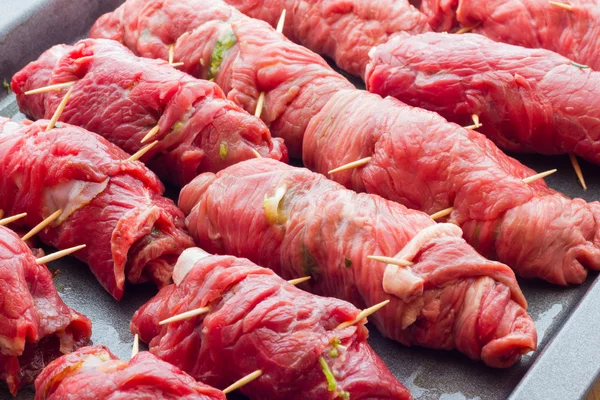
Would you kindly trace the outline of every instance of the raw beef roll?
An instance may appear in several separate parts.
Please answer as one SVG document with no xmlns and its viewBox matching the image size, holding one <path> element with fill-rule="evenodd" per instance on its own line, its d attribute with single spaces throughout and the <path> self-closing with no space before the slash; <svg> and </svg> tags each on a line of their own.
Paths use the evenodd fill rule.
<svg viewBox="0 0 600 400">
<path fill-rule="evenodd" d="M 230 256 L 212 256 L 199 249 L 188 249 L 181 255 L 174 272 L 175 284 L 164 288 L 135 314 L 132 321 L 132 331 L 139 334 L 142 340 L 149 343 L 150 351 L 162 359 L 179 367 L 197 379 L 217 387 L 223 387 L 257 370 L 262 372 L 258 378 L 242 387 L 241 391 L 251 399 L 292 400 L 359 399 L 402 400 L 411 398 L 409 392 L 394 377 L 366 341 L 368 335 L 364 319 L 344 328 L 337 328 L 340 324 L 355 320 L 360 310 L 341 300 L 316 296 L 303 291 L 286 282 L 271 270 L 259 266 L 246 259 L 240 259 Z M 200 307 L 209 307 L 209 313 L 159 327 L 160 320 Z"/>
<path fill-rule="evenodd" d="M 62 249 L 86 243 L 85 248 L 73 254 L 87 264 L 98 280 L 113 297 L 120 300 L 123 295 L 126 281 L 130 283 L 153 281 L 160 287 L 170 282 L 173 266 L 179 254 L 194 243 L 184 229 L 183 214 L 172 201 L 162 196 L 164 188 L 158 178 L 139 161 L 129 161 L 126 153 L 101 137 L 81 128 L 65 124 L 47 131 L 48 120 L 15 122 L 0 117 L 0 208 L 10 215 L 26 212 L 27 216 L 17 222 L 20 226 L 30 229 L 61 209 L 60 216 L 38 235 L 45 244 Z"/>
<path fill-rule="evenodd" d="M 7 228 L 0 227 L 0 380 L 6 383 L 11 393 L 15 396 L 19 389 L 26 385 L 31 384 L 48 362 L 88 343 L 91 336 L 91 323 L 87 318 L 68 307 L 60 298 L 54 286 L 51 273 L 45 265 L 37 265 L 35 255 L 16 234 Z"/>
<path fill-rule="evenodd" d="M 272 139 L 269 130 L 261 120 L 245 112 L 232 102 L 226 99 L 222 91 L 215 83 L 194 78 L 169 66 L 167 62 L 140 58 L 115 41 L 87 39 L 72 46 L 58 45 L 47 51 L 13 77 L 12 86 L 21 110 L 35 119 L 52 117 L 67 90 L 46 92 L 41 94 L 25 95 L 28 90 L 66 82 L 74 82 L 73 91 L 60 120 L 86 129 L 99 134 L 128 152 L 133 153 L 155 140 L 159 140 L 142 159 L 165 181 L 180 186 L 188 182 L 201 172 L 216 171 L 243 160 L 262 156 L 287 161 L 287 151 L 281 139 Z M 159 129 L 156 135 L 143 142 L 144 137 L 157 125 Z"/>
<path fill-rule="evenodd" d="M 421 0 L 421 10 L 426 16 L 435 31 L 447 31 L 457 29 L 461 26 L 479 34 L 483 34 L 493 40 L 531 48 L 543 48 L 551 50 L 579 63 L 585 64 L 594 69 L 600 69 L 600 53 L 598 49 L 600 42 L 600 3 L 596 0 L 561 0 L 555 1 L 539 0 L 458 0 Z"/>
<path fill-rule="evenodd" d="M 116 11 L 99 19 L 92 30 L 92 35 L 115 38 L 146 57 L 166 57 L 170 44 L 175 44 L 176 59 L 184 62 L 183 69 L 196 76 L 214 76 L 229 98 L 253 112 L 261 92 L 266 93 L 262 118 L 269 124 L 273 134 L 284 138 L 292 155 L 302 155 L 304 165 L 356 191 L 365 191 L 431 214 L 454 207 L 447 220 L 460 226 L 467 241 L 483 255 L 509 265 L 522 277 L 543 279 L 561 285 L 582 283 L 587 276 L 587 270 L 600 270 L 600 202 L 588 203 L 579 199 L 571 200 L 548 188 L 541 180 L 529 184 L 522 181 L 536 173 L 504 154 L 484 135 L 449 122 L 436 113 L 412 107 L 392 98 L 386 98 L 360 90 L 328 66 L 320 56 L 287 40 L 267 23 L 247 17 L 220 0 L 198 0 L 173 3 L 169 1 L 128 0 Z M 361 160 L 357 167 L 330 174 L 333 169 Z"/>
<path fill-rule="evenodd" d="M 137 353 L 130 361 L 121 361 L 107 349 L 101 346 L 82 348 L 75 352 L 56 360 L 45 369 L 35 382 L 36 392 L 35 400 L 81 400 L 114 399 L 143 400 L 153 399 L 168 400 L 226 400 L 225 396 L 221 391 L 198 382 L 177 368 L 158 359 L 148 352 Z"/>
<path fill-rule="evenodd" d="M 369 307 L 386 300 L 392 302 L 373 316 L 374 323 L 383 334 L 406 345 L 417 345 L 442 349 L 457 349 L 473 359 L 480 360 L 493 367 L 507 367 L 517 362 L 523 353 L 536 349 L 536 331 L 532 320 L 526 311 L 526 302 L 511 269 L 500 263 L 486 260 L 461 238 L 461 228 L 451 224 L 437 224 L 427 215 L 374 195 L 357 193 L 306 169 L 292 167 L 272 160 L 263 159 L 247 161 L 217 173 L 201 175 L 181 191 L 179 204 L 186 213 L 189 230 L 199 246 L 212 252 L 234 254 L 270 268 L 285 279 L 312 276 L 306 284 L 316 294 L 341 298 L 361 307 Z M 410 266 L 401 266 L 373 260 L 369 256 L 395 257 Z"/>
<path fill-rule="evenodd" d="M 400 35 L 370 53 L 372 58 L 366 73 L 367 88 L 372 92 L 384 96 L 392 96 L 411 105 L 434 111 L 451 121 L 463 125 L 472 125 L 472 115 L 478 115 L 482 125 L 477 130 L 484 134 L 502 148 L 509 151 L 549 154 L 573 153 L 591 162 L 600 164 L 600 125 L 596 124 L 600 117 L 600 104 L 595 94 L 600 91 L 600 72 L 595 72 L 553 52 L 541 49 L 529 49 L 496 42 L 477 34 L 450 35 L 439 33 L 429 33 L 415 36 Z"/>
</svg>

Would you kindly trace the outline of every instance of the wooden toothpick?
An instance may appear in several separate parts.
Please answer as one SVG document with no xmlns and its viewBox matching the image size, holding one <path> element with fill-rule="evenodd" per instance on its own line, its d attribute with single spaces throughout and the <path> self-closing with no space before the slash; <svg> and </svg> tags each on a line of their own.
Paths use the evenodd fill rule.
<svg viewBox="0 0 600 400">
<path fill-rule="evenodd" d="M 64 110 L 73 90 L 72 86 L 65 95 L 59 105 L 54 114 L 52 118 L 48 124 L 45 131 L 49 131 L 54 128 L 60 116 Z"/>
<path fill-rule="evenodd" d="M 87 245 L 83 244 L 81 245 L 72 247 L 64 250 L 58 251 L 52 254 L 36 259 L 36 263 L 39 265 L 48 263 L 56 260 L 71 254 L 86 247 L 86 246 Z"/>
<path fill-rule="evenodd" d="M 38 233 L 57 219 L 59 218 L 63 211 L 62 209 L 59 209 L 45 219 L 33 228 L 25 235 L 22 238 L 23 242 L 29 239 Z"/>
</svg>

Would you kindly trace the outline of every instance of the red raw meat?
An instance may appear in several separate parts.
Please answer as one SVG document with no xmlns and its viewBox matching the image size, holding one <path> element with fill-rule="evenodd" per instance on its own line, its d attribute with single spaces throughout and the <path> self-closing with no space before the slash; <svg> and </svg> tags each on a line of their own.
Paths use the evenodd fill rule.
<svg viewBox="0 0 600 400">
<path fill-rule="evenodd" d="M 103 346 L 83 347 L 75 352 L 56 360 L 46 367 L 35 382 L 36 393 L 35 400 L 93 400 L 100 399 L 123 400 L 146 400 L 150 399 L 163 400 L 225 400 L 226 396 L 221 391 L 198 382 L 177 368 L 158 359 L 147 351 L 139 353 L 129 361 L 121 361 Z"/>
<path fill-rule="evenodd" d="M 421 10 L 427 17 L 433 29 L 437 31 L 448 31 L 461 26 L 469 28 L 473 27 L 472 31 L 486 36 L 493 40 L 531 48 L 544 48 L 558 53 L 570 59 L 587 65 L 594 69 L 600 69 L 600 9 L 600 3 L 596 0 L 559 0 L 555 1 L 570 5 L 573 10 L 567 10 L 546 0 L 421 0 Z"/>
<path fill-rule="evenodd" d="M 224 0 L 248 16 L 266 21 L 276 27 L 284 8 L 287 12 L 283 32 L 289 39 L 305 46 L 315 52 L 331 57 L 340 68 L 355 76 L 363 76 L 368 60 L 368 52 L 374 46 L 385 43 L 389 37 L 398 32 L 407 32 L 413 34 L 431 31 L 425 16 L 410 4 L 408 0 L 289 0 Z"/>
<path fill-rule="evenodd" d="M 354 85 L 332 69 L 320 56 L 287 40 L 271 28 L 267 23 L 246 17 L 235 9 L 221 1 L 193 0 L 178 1 L 162 0 L 128 0 L 114 12 L 105 15 L 98 20 L 90 32 L 91 37 L 102 37 L 120 40 L 135 52 L 145 57 L 162 58 L 167 57 L 170 44 L 175 44 L 175 59 L 184 63 L 182 70 L 201 78 L 215 78 L 215 82 L 226 92 L 228 97 L 249 112 L 254 112 L 260 92 L 266 91 L 265 105 L 262 116 L 274 136 L 283 138 L 291 156 L 301 157 L 303 136 L 309 122 L 324 106 L 332 95 L 341 89 L 353 89 Z M 272 31 L 274 35 L 264 35 L 265 31 Z"/>
<path fill-rule="evenodd" d="M 269 130 L 261 120 L 247 113 L 234 103 L 226 99 L 221 89 L 214 83 L 194 78 L 169 66 L 167 62 L 140 58 L 114 40 L 88 39 L 79 42 L 73 46 L 58 45 L 45 52 L 37 61 L 31 63 L 13 77 L 12 86 L 21 110 L 36 119 L 52 117 L 67 90 L 25 96 L 25 91 L 53 84 L 76 81 L 73 92 L 60 120 L 86 129 L 99 134 L 128 152 L 133 154 L 145 145 L 141 141 L 148 132 L 158 124 L 161 131 L 151 140 L 160 140 L 142 159 L 165 180 L 180 186 L 190 181 L 201 172 L 216 171 L 243 160 L 256 157 L 254 150 L 264 157 L 287 161 L 287 151 L 281 139 L 272 139 Z"/>
<path fill-rule="evenodd" d="M 4 227 L 0 227 L 0 381 L 6 382 L 11 393 L 15 395 L 20 388 L 31 383 L 49 361 L 88 343 L 91 335 L 91 323 L 87 318 L 68 307 L 60 298 L 54 286 L 51 273 L 44 265 L 36 265 L 36 258 L 28 247 L 15 233 Z"/>
<path fill-rule="evenodd" d="M 411 105 L 434 111 L 451 121 L 463 125 L 470 125 L 472 114 L 478 115 L 482 124 L 478 131 L 484 134 L 502 148 L 511 151 L 551 154 L 573 153 L 589 161 L 600 164 L 600 106 L 596 100 L 596 93 L 600 92 L 600 72 L 584 69 L 558 54 L 542 49 L 531 49 L 495 42 L 477 34 L 450 35 L 439 33 L 428 33 L 414 36 L 400 35 L 373 51 L 366 75 L 367 88 L 372 92 L 384 96 L 392 96 Z"/>
<path fill-rule="evenodd" d="M 104 288 L 118 300 L 122 297 L 126 281 L 136 283 L 153 280 L 159 287 L 170 282 L 173 265 L 179 254 L 194 243 L 184 230 L 183 214 L 172 201 L 162 196 L 164 189 L 158 178 L 140 162 L 127 160 L 127 154 L 101 137 L 83 129 L 65 124 L 45 132 L 48 121 L 16 123 L 0 117 L 0 208 L 10 215 L 27 212 L 27 216 L 17 222 L 21 227 L 31 228 L 59 209 L 64 210 L 59 219 L 39 234 L 45 244 L 63 249 L 85 243 L 87 247 L 73 254 L 87 264 Z"/>
<path fill-rule="evenodd" d="M 343 329 L 335 329 L 341 323 L 354 320 L 360 311 L 348 303 L 337 299 L 319 297 L 303 291 L 286 282 L 272 271 L 254 264 L 248 260 L 227 256 L 212 256 L 199 249 L 188 249 L 181 256 L 174 270 L 175 284 L 164 288 L 135 314 L 132 321 L 132 331 L 139 334 L 141 339 L 150 344 L 150 351 L 162 359 L 179 367 L 197 379 L 217 387 L 223 387 L 259 369 L 263 372 L 259 378 L 242 387 L 241 391 L 252 399 L 290 400 L 295 399 L 313 400 L 336 399 L 411 399 L 409 391 L 397 381 L 366 341 L 368 334 L 363 321 Z M 211 308 L 210 313 L 160 327 L 158 321 L 186 311 L 207 306 Z M 324 375 L 323 360 L 327 363 L 337 383 L 334 388 Z"/>
<path fill-rule="evenodd" d="M 201 175 L 182 190 L 179 203 L 188 216 L 186 220 L 191 234 L 198 245 L 212 252 L 234 254 L 271 268 L 279 275 L 287 279 L 309 275 L 313 278 L 307 283 L 315 293 L 344 299 L 362 308 L 388 299 L 392 302 L 371 317 L 382 334 L 406 345 L 417 345 L 442 349 L 457 349 L 473 359 L 481 359 L 490 366 L 507 367 L 517 362 L 523 353 L 536 349 L 536 333 L 533 321 L 526 312 L 526 303 L 511 269 L 505 265 L 484 259 L 460 237 L 460 228 L 450 224 L 437 224 L 426 215 L 375 195 L 355 193 L 319 174 L 266 159 L 243 162 L 218 173 Z M 370 260 L 369 255 L 389 256 L 415 262 L 413 266 L 405 268 Z"/>
<path fill-rule="evenodd" d="M 116 12 L 100 17 L 91 33 L 119 38 L 142 55 L 163 58 L 171 43 L 175 43 L 176 59 L 185 62 L 183 69 L 199 77 L 215 72 L 216 81 L 232 100 L 249 110 L 254 110 L 260 91 L 266 92 L 265 108 L 262 117 L 269 125 L 274 135 L 283 137 L 292 155 L 302 154 L 304 165 L 331 178 L 356 191 L 366 191 L 431 214 L 450 207 L 455 207 L 448 220 L 463 228 L 465 239 L 486 257 L 496 259 L 513 267 L 522 277 L 537 277 L 562 285 L 584 282 L 588 269 L 600 269 L 600 202 L 587 203 L 579 199 L 571 200 L 550 189 L 540 180 L 529 186 L 521 180 L 536 173 L 504 154 L 483 135 L 448 122 L 436 113 L 408 106 L 399 101 L 355 89 L 353 85 L 330 68 L 320 56 L 287 40 L 266 23 L 246 17 L 220 0 L 196 0 L 185 2 L 128 0 Z M 371 157 L 363 167 L 328 175 L 332 169 L 366 157 Z"/>
</svg>

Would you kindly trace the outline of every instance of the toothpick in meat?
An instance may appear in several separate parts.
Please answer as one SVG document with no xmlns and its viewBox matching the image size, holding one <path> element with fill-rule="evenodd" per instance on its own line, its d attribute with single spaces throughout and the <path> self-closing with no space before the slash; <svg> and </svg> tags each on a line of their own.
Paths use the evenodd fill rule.
<svg viewBox="0 0 600 400">
<path fill-rule="evenodd" d="M 158 133 L 160 129 L 159 125 L 157 125 L 151 129 L 144 137 L 141 141 L 142 144 L 146 142 L 150 139 L 152 138 Z"/>
<path fill-rule="evenodd" d="M 574 9 L 574 8 L 570 3 L 566 2 L 553 1 L 549 1 L 548 3 L 553 6 L 555 6 L 559 8 L 561 8 L 568 11 L 573 11 Z"/>
<path fill-rule="evenodd" d="M 132 347 L 131 358 L 134 358 L 139 352 L 139 335 L 135 333 Z"/>
<path fill-rule="evenodd" d="M 9 224 L 26 216 L 28 214 L 26 213 L 20 213 L 22 214 L 13 215 L 15 216 L 5 218 L 0 220 L 0 226 L 4 226 Z M 2 210 L 2 216 L 1 214 L 0 217 L 3 216 L 4 212 Z"/>
<path fill-rule="evenodd" d="M 359 322 L 363 319 L 368 317 L 386 305 L 391 301 L 389 299 L 361 311 L 354 320 L 345 322 L 337 326 L 336 329 L 343 329 L 353 325 Z"/>
<path fill-rule="evenodd" d="M 414 263 L 409 261 L 397 259 L 392 257 L 370 255 L 370 256 L 366 257 L 371 260 L 382 262 L 387 264 L 391 264 L 399 266 L 408 267 L 409 267 L 415 264 Z"/>
<path fill-rule="evenodd" d="M 569 153 L 569 155 L 572 165 L 579 180 L 584 190 L 587 190 L 587 186 L 579 163 L 575 155 L 571 153 Z"/>
<path fill-rule="evenodd" d="M 557 168 L 552 170 L 546 171 L 532 176 L 527 178 L 523 179 L 523 182 L 529 184 L 546 177 L 556 172 L 557 172 Z M 454 207 L 449 207 L 449 208 L 442 210 L 431 215 L 431 218 L 435 220 L 442 218 L 448 215 L 453 211 Z"/>
<path fill-rule="evenodd" d="M 46 131 L 49 131 L 54 128 L 60 116 L 64 110 L 73 90 L 73 87 L 71 87 L 63 98 L 61 102 L 55 112 L 52 118 L 46 128 Z"/>
<path fill-rule="evenodd" d="M 47 86 L 27 91 L 23 94 L 27 95 L 30 95 L 60 90 L 66 88 L 73 86 L 76 82 L 74 81 L 72 82 L 68 82 L 57 84 Z"/>
<path fill-rule="evenodd" d="M 59 218 L 63 211 L 62 209 L 59 209 L 45 219 L 36 226 L 30 230 L 27 234 L 22 237 L 22 240 L 25 241 L 29 239 L 38 233 L 49 225 L 57 219 Z"/>
<path fill-rule="evenodd" d="M 373 157 L 365 157 L 367 158 L 360 159 L 356 161 L 341 166 L 329 171 L 328 174 L 332 174 L 355 168 L 361 167 L 369 163 L 372 158 Z"/>
<path fill-rule="evenodd" d="M 482 125 L 480 122 L 479 116 L 475 114 L 472 115 L 473 125 L 467 126 L 464 128 L 469 129 L 476 129 L 482 126 Z"/>
<path fill-rule="evenodd" d="M 135 161 L 139 160 L 142 157 L 153 147 L 158 143 L 158 140 L 153 141 L 153 142 L 139 150 L 128 158 L 127 160 L 130 161 Z"/>
<path fill-rule="evenodd" d="M 253 381 L 258 378 L 262 375 L 262 370 L 257 370 L 237 381 L 225 389 L 223 391 L 224 394 L 228 394 L 236 390 Z"/>
<path fill-rule="evenodd" d="M 54 261 L 63 257 L 69 255 L 86 247 L 86 246 L 87 245 L 83 244 L 82 245 L 76 246 L 56 252 L 52 254 L 36 259 L 36 263 L 39 265 L 48 263 Z"/>
</svg>

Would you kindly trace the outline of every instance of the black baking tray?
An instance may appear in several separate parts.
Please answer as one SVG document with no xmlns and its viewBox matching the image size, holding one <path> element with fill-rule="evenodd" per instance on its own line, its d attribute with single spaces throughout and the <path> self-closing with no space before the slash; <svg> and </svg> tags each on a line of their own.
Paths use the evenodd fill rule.
<svg viewBox="0 0 600 400">
<path fill-rule="evenodd" d="M 583 285 L 566 288 L 556 287 L 542 282 L 521 280 L 520 283 L 529 303 L 529 312 L 535 322 L 539 337 L 539 348 L 535 353 L 525 356 L 517 366 L 503 370 L 491 369 L 458 353 L 406 347 L 381 337 L 373 327 L 369 341 L 391 370 L 411 391 L 415 399 L 468 400 L 492 400 L 509 398 L 515 400 L 563 400 L 584 398 L 600 373 L 600 287 L 596 273 L 592 273 Z M 117 7 L 122 0 L 0 0 L 0 79 L 9 82 L 13 74 L 52 45 L 60 43 L 71 43 L 84 36 L 98 16 Z M 58 291 L 68 305 L 85 314 L 93 321 L 93 343 L 106 345 L 118 356 L 126 359 L 130 355 L 132 340 L 129 324 L 133 312 L 156 292 L 151 286 L 129 287 L 123 300 L 118 303 L 102 289 L 86 266 L 71 258 L 50 263 L 50 268 L 60 270 L 54 281 Z M 558 167 L 558 172 L 545 180 L 549 185 L 571 197 L 581 197 L 588 201 L 600 200 L 600 167 L 581 162 L 589 189 L 584 192 L 577 180 L 567 157 L 547 157 L 531 155 L 518 155 L 515 157 L 538 172 Z M 18 111 L 13 94 L 2 90 L 0 94 L 0 115 L 17 119 L 25 118 Z M 16 399 L 25 400 L 34 398 L 31 388 L 22 391 Z M 6 390 L 0 389 L 0 399 L 12 399 Z"/>
</svg>

